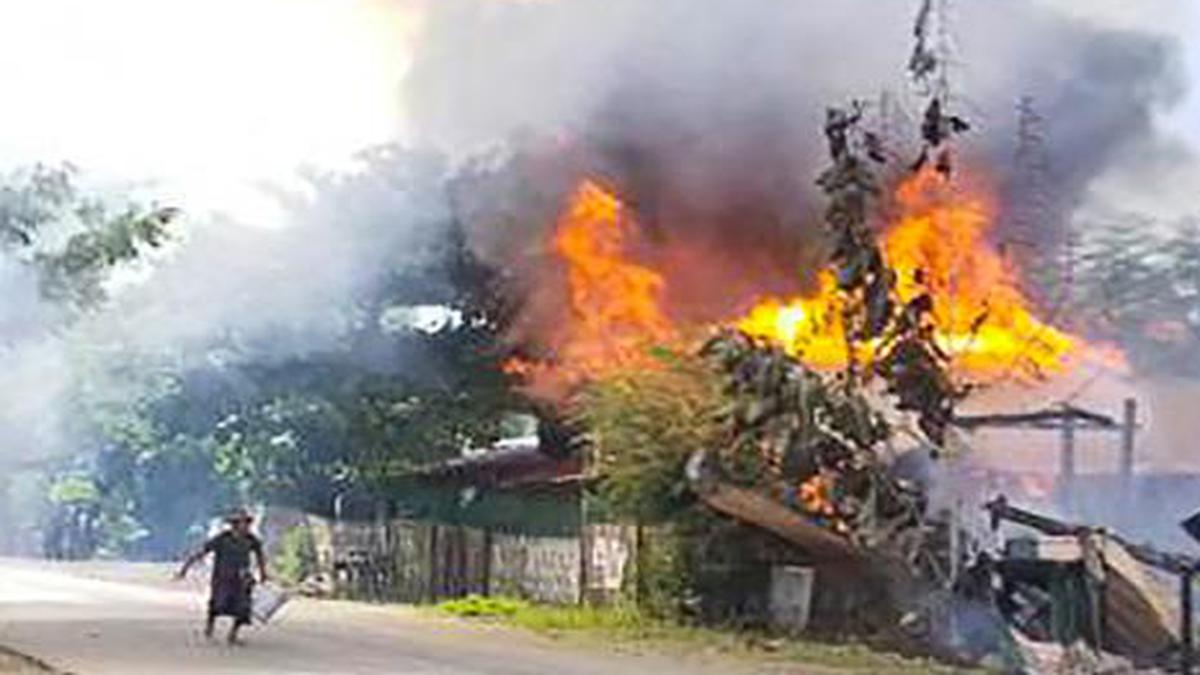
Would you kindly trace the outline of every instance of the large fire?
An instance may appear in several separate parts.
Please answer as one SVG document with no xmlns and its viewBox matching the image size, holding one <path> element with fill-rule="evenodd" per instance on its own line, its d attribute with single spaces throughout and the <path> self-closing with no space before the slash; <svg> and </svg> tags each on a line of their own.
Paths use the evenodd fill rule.
<svg viewBox="0 0 1200 675">
<path fill-rule="evenodd" d="M 594 181 L 584 180 L 574 191 L 556 226 L 552 250 L 566 265 L 571 316 L 555 339 L 555 358 L 552 364 L 512 358 L 505 364 L 508 372 L 522 376 L 539 395 L 556 396 L 577 383 L 602 374 L 613 368 L 642 364 L 649 345 L 671 339 L 674 329 L 662 310 L 663 277 L 651 269 L 628 259 L 627 246 L 637 227 L 631 215 L 618 198 Z"/>
<path fill-rule="evenodd" d="M 1036 316 L 1020 290 L 1015 270 L 986 239 L 990 222 L 985 200 L 960 191 L 931 169 L 913 175 L 898 186 L 894 196 L 894 221 L 883 233 L 884 256 L 897 274 L 896 295 L 905 302 L 927 292 L 933 299 L 932 313 L 938 345 L 950 356 L 955 372 L 977 379 L 1061 372 L 1087 345 Z M 615 194 L 590 179 L 577 186 L 556 225 L 553 253 L 565 264 L 571 315 L 554 339 L 552 363 L 511 360 L 508 369 L 523 376 L 541 394 L 560 394 L 566 388 L 615 368 L 645 365 L 649 346 L 675 339 L 684 331 L 671 322 L 663 305 L 667 279 L 648 264 L 636 261 L 631 250 L 639 231 L 634 216 Z M 833 369 L 847 364 L 847 349 L 842 316 L 845 301 L 830 270 L 817 274 L 817 289 L 807 297 L 760 297 L 744 315 L 721 322 L 778 345 L 816 369 Z M 869 362 L 873 345 L 864 346 L 867 352 L 855 357 Z"/>
<path fill-rule="evenodd" d="M 960 193 L 933 169 L 926 169 L 905 180 L 895 192 L 897 219 L 883 234 L 884 255 L 898 276 L 895 292 L 905 303 L 928 291 L 932 298 L 936 342 L 951 357 L 954 368 L 973 377 L 992 377 L 1009 374 L 1023 375 L 1061 371 L 1080 342 L 1034 316 L 1018 286 L 1017 274 L 985 238 L 991 222 L 982 199 Z M 838 367 L 848 360 L 841 318 L 842 304 L 831 273 L 823 272 L 817 293 L 810 298 L 766 299 L 751 310 L 736 326 L 752 335 L 773 341 L 814 367 Z M 858 354 L 859 359 L 869 359 L 871 354 Z"/>
</svg>

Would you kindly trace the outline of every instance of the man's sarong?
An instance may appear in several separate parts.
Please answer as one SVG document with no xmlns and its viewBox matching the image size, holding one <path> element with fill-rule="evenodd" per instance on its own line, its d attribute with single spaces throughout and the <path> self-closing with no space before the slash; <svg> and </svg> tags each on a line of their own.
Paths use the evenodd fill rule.
<svg viewBox="0 0 1200 675">
<path fill-rule="evenodd" d="M 253 583 L 250 575 L 225 576 L 213 576 L 209 604 L 209 616 L 231 616 L 240 624 L 249 624 L 251 620 L 251 598 Z"/>
</svg>

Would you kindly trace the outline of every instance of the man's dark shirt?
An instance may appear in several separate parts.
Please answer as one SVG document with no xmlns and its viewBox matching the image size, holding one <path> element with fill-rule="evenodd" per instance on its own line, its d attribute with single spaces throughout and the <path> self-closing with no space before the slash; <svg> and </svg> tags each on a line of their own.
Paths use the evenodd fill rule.
<svg viewBox="0 0 1200 675">
<path fill-rule="evenodd" d="M 214 553 L 213 580 L 226 580 L 243 579 L 248 576 L 251 568 L 251 554 L 262 557 L 262 545 L 260 540 L 252 534 L 241 535 L 233 531 L 226 531 L 206 542 L 204 551 Z"/>
</svg>

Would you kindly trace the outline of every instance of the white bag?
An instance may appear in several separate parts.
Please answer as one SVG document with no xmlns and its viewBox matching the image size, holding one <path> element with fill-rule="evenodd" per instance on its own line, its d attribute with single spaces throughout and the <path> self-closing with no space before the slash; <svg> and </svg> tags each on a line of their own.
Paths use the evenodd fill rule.
<svg viewBox="0 0 1200 675">
<path fill-rule="evenodd" d="M 251 609 L 253 617 L 258 623 L 265 624 L 289 601 L 290 597 L 286 591 L 279 587 L 272 584 L 257 584 L 252 591 L 252 605 Z"/>
</svg>

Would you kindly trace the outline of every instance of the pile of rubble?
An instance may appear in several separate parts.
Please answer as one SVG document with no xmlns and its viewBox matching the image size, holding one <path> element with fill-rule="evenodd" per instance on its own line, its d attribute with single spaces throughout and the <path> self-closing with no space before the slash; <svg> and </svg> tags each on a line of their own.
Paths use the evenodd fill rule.
<svg viewBox="0 0 1200 675">
<path fill-rule="evenodd" d="M 994 528 L 1019 526 L 1034 536 L 1010 536 L 1002 547 L 989 549 L 943 514 L 930 512 L 926 486 L 902 474 L 903 454 L 892 447 L 903 419 L 884 417 L 868 389 L 843 386 L 839 379 L 815 372 L 778 350 L 733 331 L 716 336 L 702 352 L 725 377 L 731 404 L 727 416 L 728 441 L 722 448 L 696 450 L 688 463 L 687 476 L 693 491 L 713 510 L 775 534 L 792 545 L 818 569 L 835 569 L 885 593 L 877 608 L 936 653 L 1019 672 L 1128 672 L 1134 667 L 1185 670 L 1191 658 L 1190 593 L 1191 580 L 1200 560 L 1133 543 L 1106 529 L 1063 522 L 1012 506 L 1002 496 L 987 504 Z M 927 445 L 914 443 L 907 453 L 928 455 Z"/>
<path fill-rule="evenodd" d="M 889 608 L 910 635 L 925 641 L 930 652 L 1014 672 L 1049 673 L 1188 672 L 1192 661 L 1191 584 L 1200 560 L 1133 543 L 1106 529 L 1066 523 L 1012 506 L 1001 496 L 987 505 L 995 527 L 1026 527 L 1033 535 L 1011 534 L 1000 548 L 986 551 L 976 540 L 952 546 L 947 526 L 920 514 L 915 520 L 879 533 L 868 532 L 867 518 L 855 518 L 837 522 L 854 524 L 852 529 L 761 489 L 728 480 L 713 454 L 695 452 L 687 469 L 691 484 L 704 503 L 721 513 L 773 533 L 802 551 L 817 570 L 836 570 L 839 575 L 860 575 L 866 585 L 885 580 Z"/>
</svg>

